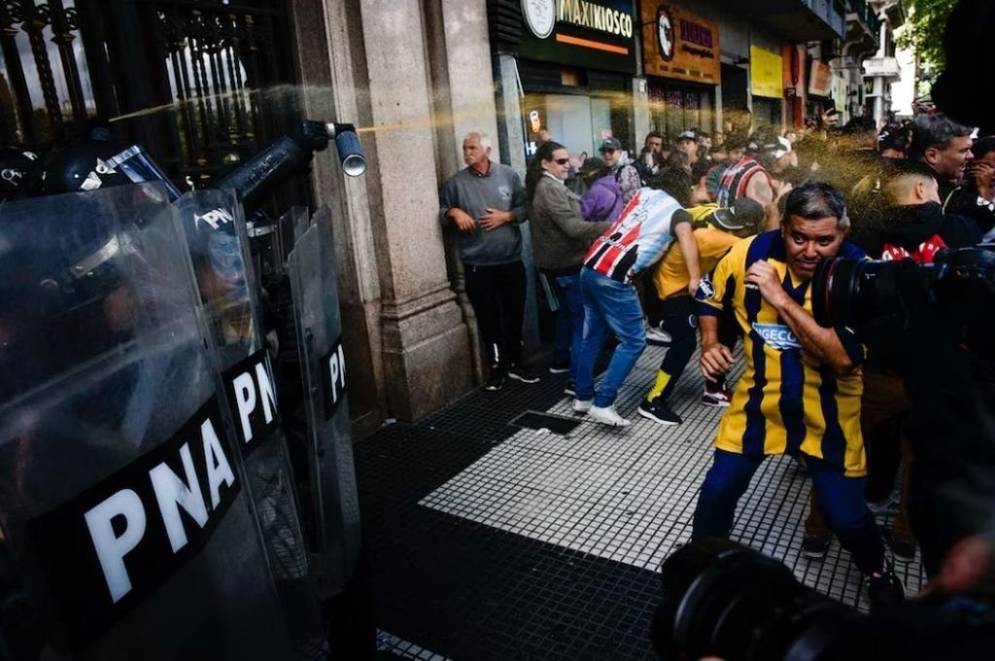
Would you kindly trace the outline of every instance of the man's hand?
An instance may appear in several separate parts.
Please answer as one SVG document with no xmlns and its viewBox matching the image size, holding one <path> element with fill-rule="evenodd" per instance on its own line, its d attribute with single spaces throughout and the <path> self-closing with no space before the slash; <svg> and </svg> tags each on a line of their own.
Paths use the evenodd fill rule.
<svg viewBox="0 0 995 661">
<path fill-rule="evenodd" d="M 457 208 L 451 208 L 448 212 L 448 216 L 453 220 L 459 230 L 463 232 L 471 232 L 476 231 L 477 225 L 473 218 L 468 214 L 462 210 Z"/>
<path fill-rule="evenodd" d="M 503 211 L 491 208 L 487 208 L 485 213 L 480 219 L 480 226 L 486 231 L 492 231 L 507 223 L 511 222 L 514 218 L 514 214 L 509 211 Z"/>
<path fill-rule="evenodd" d="M 941 571 L 930 587 L 948 593 L 954 594 L 966 592 L 990 579 L 995 573 L 995 540 L 989 536 L 975 535 L 960 540 L 948 553 L 944 559 Z"/>
<path fill-rule="evenodd" d="M 765 301 L 777 308 L 788 296 L 782 285 L 780 277 L 774 267 L 764 260 L 757 260 L 746 272 L 746 282 L 757 287 Z"/>
<path fill-rule="evenodd" d="M 688 287 L 688 291 L 692 298 L 694 298 L 697 292 L 700 282 L 701 278 L 697 277 L 691 276 Z"/>
<path fill-rule="evenodd" d="M 700 364 L 702 371 L 706 378 L 717 381 L 723 378 L 731 370 L 734 360 L 732 353 L 726 346 L 718 342 L 713 343 L 702 347 L 700 358 Z"/>
<path fill-rule="evenodd" d="M 995 170 L 991 165 L 982 161 L 973 161 L 967 166 L 966 176 L 973 186 L 978 195 L 987 200 L 991 201 L 993 192 L 992 187 Z"/>
</svg>

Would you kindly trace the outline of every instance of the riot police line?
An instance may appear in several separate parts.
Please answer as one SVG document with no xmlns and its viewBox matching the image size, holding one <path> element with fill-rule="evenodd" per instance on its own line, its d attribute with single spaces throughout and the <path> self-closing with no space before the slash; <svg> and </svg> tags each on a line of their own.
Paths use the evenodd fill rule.
<svg viewBox="0 0 995 661">
<path fill-rule="evenodd" d="M 285 289 L 278 374 L 263 326 L 258 251 L 251 248 L 243 207 L 307 167 L 314 154 L 335 139 L 344 172 L 356 177 L 366 167 L 352 126 L 305 121 L 297 133 L 281 138 L 208 189 L 181 194 L 138 145 L 123 150 L 103 129 L 42 159 L 23 157 L 5 171 L 3 193 L 20 192 L 0 205 L 0 620 L 0 659 L 119 658 L 336 658 L 343 643 L 329 638 L 328 609 L 354 581 L 361 553 L 358 505 L 352 459 L 330 211 L 324 207 L 310 219 L 298 212 L 268 226 L 254 222 L 254 234 L 292 237 L 268 245 L 271 284 Z"/>
</svg>

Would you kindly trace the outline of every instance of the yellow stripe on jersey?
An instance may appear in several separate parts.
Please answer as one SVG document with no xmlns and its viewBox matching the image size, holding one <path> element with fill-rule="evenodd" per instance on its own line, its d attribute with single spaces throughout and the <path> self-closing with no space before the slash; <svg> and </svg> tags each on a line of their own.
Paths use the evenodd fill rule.
<svg viewBox="0 0 995 661">
<path fill-rule="evenodd" d="M 806 352 L 773 307 L 763 300 L 758 290 L 743 287 L 746 270 L 755 260 L 764 259 L 774 267 L 789 295 L 811 313 L 811 288 L 807 282 L 796 282 L 788 271 L 782 237 L 778 230 L 737 242 L 721 260 L 698 293 L 698 313 L 717 315 L 731 309 L 742 333 L 746 368 L 736 386 L 732 401 L 720 424 L 716 440 L 717 447 L 727 451 L 752 455 L 799 453 L 824 460 L 843 469 L 847 476 L 856 477 L 867 473 L 859 419 L 862 379 L 859 368 L 846 375 L 838 375 Z M 837 334 L 856 365 L 863 357 L 862 348 L 854 335 L 846 329 L 837 329 Z M 845 242 L 841 256 L 860 257 L 863 253 Z"/>
</svg>

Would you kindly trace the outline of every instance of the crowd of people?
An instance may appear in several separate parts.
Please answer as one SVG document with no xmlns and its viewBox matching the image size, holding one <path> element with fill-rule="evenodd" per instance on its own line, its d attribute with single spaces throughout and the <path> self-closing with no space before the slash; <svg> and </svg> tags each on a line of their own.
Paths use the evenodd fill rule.
<svg viewBox="0 0 995 661">
<path fill-rule="evenodd" d="M 522 185 L 512 170 L 491 160 L 488 137 L 471 132 L 462 143 L 466 168 L 447 182 L 441 196 L 443 220 L 457 229 L 467 289 L 491 366 L 487 389 L 500 389 L 509 377 L 533 384 L 539 378 L 521 362 L 521 328 L 526 289 L 518 223 L 530 220 L 534 264 L 557 317 L 555 349 L 550 373 L 569 372 L 567 391 L 577 414 L 616 428 L 631 424 L 613 405 L 648 340 L 670 346 L 636 413 L 663 426 L 683 423 L 671 402 L 677 383 L 700 343 L 700 365 L 706 384 L 701 403 L 726 408 L 717 432 L 713 463 L 705 478 L 694 515 L 693 536 L 729 536 L 737 503 L 766 455 L 790 454 L 806 468 L 814 484 L 802 553 L 812 559 L 823 558 L 834 534 L 867 578 L 872 606 L 900 601 L 904 592 L 891 563 L 914 559 L 917 544 L 910 521 L 909 471 L 915 460 L 904 431 L 911 407 L 900 372 L 887 350 L 870 350 L 850 327 L 823 328 L 813 319 L 811 282 L 820 261 L 827 257 L 932 260 L 941 249 L 972 246 L 995 236 L 995 137 L 983 137 L 938 112 L 878 128 L 872 119 L 856 118 L 844 126 L 709 135 L 696 130 L 683 131 L 670 143 L 658 132 L 648 134 L 637 157 L 630 158 L 617 138 L 604 139 L 596 156 L 580 163 L 552 136 L 539 146 Z M 952 540 L 920 540 L 927 574 L 936 575 Z M 873 515 L 897 507 L 893 528 L 882 536 Z M 732 389 L 725 381 L 738 360 L 735 345 L 742 344 L 743 372 Z M 607 350 L 607 367 L 596 385 L 595 366 Z"/>
</svg>

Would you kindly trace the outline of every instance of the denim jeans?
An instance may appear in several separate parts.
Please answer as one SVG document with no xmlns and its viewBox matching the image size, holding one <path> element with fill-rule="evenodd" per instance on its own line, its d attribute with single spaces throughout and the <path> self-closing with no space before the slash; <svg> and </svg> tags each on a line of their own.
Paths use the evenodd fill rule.
<svg viewBox="0 0 995 661">
<path fill-rule="evenodd" d="M 841 469 L 830 465 L 821 460 L 806 456 L 805 462 L 813 483 L 813 489 L 824 512 L 829 526 L 836 534 L 842 546 L 849 550 L 861 571 L 866 574 L 881 571 L 884 566 L 884 548 L 882 538 L 866 502 L 863 479 L 844 476 Z M 713 463 L 701 488 L 694 516 L 692 538 L 715 537 L 728 537 L 732 526 L 735 509 L 739 499 L 747 489 L 752 476 L 764 458 L 743 455 L 716 449 Z"/>
<path fill-rule="evenodd" d="M 578 359 L 581 353 L 584 319 L 584 310 L 580 286 L 580 275 L 559 276 L 555 280 L 560 298 L 561 307 L 557 314 L 557 351 L 562 346 L 560 342 L 569 343 L 570 380 L 576 383 Z"/>
<path fill-rule="evenodd" d="M 635 364 L 646 344 L 642 309 L 634 286 L 617 281 L 586 267 L 580 273 L 580 285 L 584 308 L 583 339 L 575 378 L 577 398 L 581 400 L 590 400 L 593 396 L 595 406 L 604 407 L 614 404 L 619 389 Z M 594 390 L 594 366 L 609 328 L 619 341 L 596 394 Z"/>
</svg>

